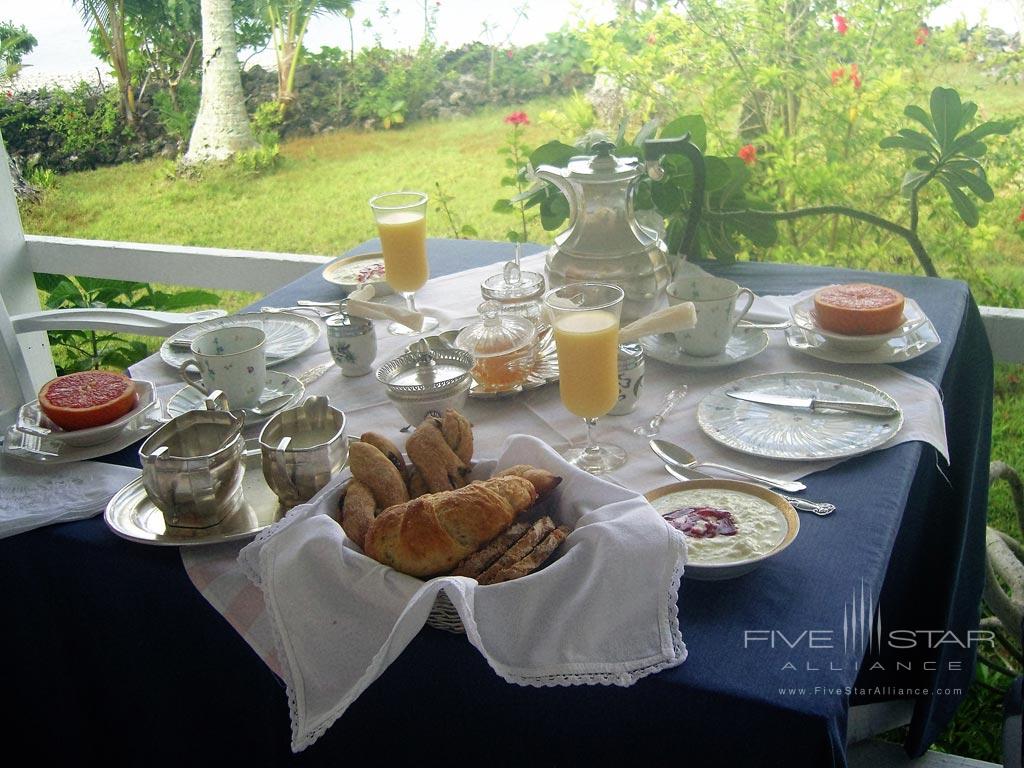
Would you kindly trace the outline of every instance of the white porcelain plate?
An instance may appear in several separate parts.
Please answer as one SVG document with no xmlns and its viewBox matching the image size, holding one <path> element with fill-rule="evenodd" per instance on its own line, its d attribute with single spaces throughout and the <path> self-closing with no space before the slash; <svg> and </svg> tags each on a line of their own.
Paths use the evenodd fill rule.
<svg viewBox="0 0 1024 768">
<path fill-rule="evenodd" d="M 847 351 L 864 352 L 879 348 L 893 338 L 905 337 L 924 324 L 929 322 L 928 318 L 913 299 L 905 298 L 903 322 L 895 329 L 885 334 L 854 336 L 835 333 L 820 328 L 817 322 L 812 295 L 804 298 L 789 308 L 795 325 L 804 330 L 816 333 L 831 347 Z"/>
<path fill-rule="evenodd" d="M 319 338 L 322 328 L 316 320 L 293 313 L 244 313 L 207 320 L 188 327 L 166 339 L 160 347 L 160 356 L 164 362 L 176 368 L 192 356 L 189 346 L 192 340 L 205 332 L 231 326 L 251 326 L 263 330 L 267 338 L 265 350 L 267 366 L 270 367 L 294 358 L 311 347 Z"/>
<path fill-rule="evenodd" d="M 282 403 L 273 412 L 257 414 L 248 409 L 244 410 L 246 424 L 250 425 L 264 421 L 278 411 L 296 404 L 305 391 L 305 387 L 297 378 L 285 373 L 267 370 L 265 387 L 260 397 L 261 403 L 284 395 L 290 395 L 290 399 Z M 185 386 L 168 400 L 166 408 L 168 416 L 173 418 L 189 411 L 205 408 L 205 395 L 192 386 Z"/>
<path fill-rule="evenodd" d="M 673 365 L 688 368 L 716 368 L 729 366 L 752 358 L 764 351 L 770 341 L 767 334 L 763 329 L 748 327 L 736 327 L 724 351 L 718 355 L 707 357 L 699 357 L 686 354 L 681 348 L 674 335 L 669 333 L 646 336 L 640 340 L 647 355 L 653 359 Z"/>
<path fill-rule="evenodd" d="M 888 394 L 867 383 L 846 377 L 821 373 L 786 372 L 752 376 L 723 385 L 706 395 L 698 407 L 698 424 L 710 438 L 738 451 L 762 457 L 790 460 L 816 460 L 842 458 L 864 453 L 884 444 L 897 434 L 903 423 L 903 415 L 897 402 Z M 883 418 L 832 411 L 815 412 L 808 409 L 773 406 L 735 399 L 725 394 L 730 391 L 760 392 L 768 394 L 861 402 L 891 406 L 900 412 L 897 417 Z"/>
<path fill-rule="evenodd" d="M 850 364 L 879 363 L 886 364 L 906 362 L 926 353 L 939 345 L 941 341 L 937 331 L 928 319 L 924 324 L 920 326 L 907 335 L 890 338 L 881 345 L 865 351 L 854 351 L 838 348 L 817 332 L 791 326 L 786 332 L 786 340 L 789 347 L 821 360 L 841 364 Z"/>
</svg>

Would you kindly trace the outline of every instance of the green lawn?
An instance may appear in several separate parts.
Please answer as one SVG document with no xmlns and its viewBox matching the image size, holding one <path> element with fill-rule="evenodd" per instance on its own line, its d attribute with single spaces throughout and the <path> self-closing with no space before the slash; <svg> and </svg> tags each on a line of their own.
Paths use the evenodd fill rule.
<svg viewBox="0 0 1024 768">
<path fill-rule="evenodd" d="M 374 193 L 394 189 L 421 189 L 435 197 L 435 181 L 453 199 L 450 206 L 458 225 L 471 224 L 483 239 L 503 240 L 517 219 L 491 211 L 496 198 L 509 196 L 500 181 L 508 172 L 498 151 L 510 132 L 502 117 L 515 109 L 525 110 L 534 122 L 523 130 L 526 144 L 533 147 L 558 136 L 556 129 L 538 123 L 537 116 L 558 102 L 543 101 L 486 110 L 467 118 L 443 122 L 416 123 L 397 131 L 367 133 L 352 129 L 284 143 L 279 167 L 272 172 L 250 177 L 231 167 L 209 170 L 199 179 L 174 178 L 174 165 L 160 159 L 67 175 L 45 195 L 43 202 L 21 210 L 27 232 L 87 238 L 336 255 L 376 234 L 366 202 Z M 1024 369 L 1020 366 L 997 366 L 993 456 L 1024 471 Z M 976 685 L 960 715 L 940 742 L 952 751 L 998 762 L 997 737 L 1001 726 L 996 695 Z M 1022 86 L 997 84 L 962 65 L 950 65 L 941 72 L 942 79 L 978 101 L 988 116 L 1020 114 Z M 1024 283 L 1024 242 L 1009 224 L 1001 231 L 992 252 L 972 255 L 972 266 L 995 284 L 1018 290 Z M 990 523 L 1020 537 L 1008 492 L 1000 487 L 991 496 Z M 427 233 L 435 237 L 453 237 L 448 221 L 432 204 Z M 1006 198 L 996 200 L 998 216 L 1011 221 L 1023 201 Z M 251 294 L 225 293 L 222 304 L 229 311 L 253 300 Z M 529 239 L 548 243 L 553 236 L 534 225 Z M 978 296 L 994 295 L 980 276 L 972 283 Z M 938 264 L 943 274 L 964 274 L 950 264 Z M 990 673 L 985 676 L 993 685 L 1005 687 L 1006 681 Z M 891 266 L 853 263 L 849 266 Z"/>
</svg>

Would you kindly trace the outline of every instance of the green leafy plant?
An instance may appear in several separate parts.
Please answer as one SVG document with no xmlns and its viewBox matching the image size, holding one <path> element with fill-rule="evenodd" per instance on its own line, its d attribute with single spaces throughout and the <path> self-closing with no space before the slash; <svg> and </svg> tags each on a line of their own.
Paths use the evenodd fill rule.
<svg viewBox="0 0 1024 768">
<path fill-rule="evenodd" d="M 76 308 L 122 308 L 173 311 L 220 303 L 218 295 L 207 291 L 193 290 L 171 293 L 155 290 L 150 284 L 117 280 L 44 274 L 36 274 L 36 283 L 42 294 L 44 308 L 49 309 Z M 88 330 L 49 331 L 49 341 L 55 352 L 55 362 L 60 374 L 83 370 L 104 368 L 123 369 L 149 355 L 149 350 L 145 342 L 111 332 Z"/>
<path fill-rule="evenodd" d="M 454 200 L 454 196 L 450 194 L 441 186 L 440 182 L 434 182 L 436 192 L 434 196 L 436 212 L 443 215 L 451 231 L 453 238 L 458 239 L 470 239 L 478 237 L 478 232 L 474 227 L 468 224 L 460 224 L 458 218 L 451 209 L 451 204 Z"/>
<path fill-rule="evenodd" d="M 529 149 L 522 140 L 521 132 L 522 126 L 529 124 L 529 118 L 525 112 L 517 111 L 506 116 L 503 121 L 511 126 L 505 145 L 497 151 L 505 157 L 505 167 L 512 173 L 503 177 L 500 186 L 515 189 L 516 195 L 511 198 L 501 198 L 494 203 L 493 211 L 500 213 L 518 214 L 520 221 L 520 229 L 508 229 L 507 236 L 511 242 L 526 242 L 528 237 L 526 209 L 529 196 L 523 192 L 529 183 L 528 170 L 524 165 L 527 158 Z"/>
<path fill-rule="evenodd" d="M 908 226 L 848 205 L 823 205 L 776 211 L 769 204 L 750 193 L 751 166 L 758 161 L 755 145 L 745 145 L 735 157 L 705 156 L 707 181 L 697 245 L 690 257 L 730 260 L 748 244 L 762 248 L 773 246 L 778 238 L 777 222 L 813 216 L 841 216 L 867 223 L 905 239 L 926 274 L 936 277 L 938 273 L 918 233 L 920 194 L 933 179 L 943 185 L 960 219 L 971 228 L 978 224 L 978 207 L 970 195 L 989 202 L 994 196 L 979 158 L 986 153 L 986 137 L 1008 134 L 1014 127 L 1010 122 L 986 121 L 969 128 L 978 109 L 973 102 L 962 102 L 956 90 L 938 87 L 931 93 L 930 114 L 914 104 L 907 107 L 904 113 L 924 126 L 928 134 L 906 128 L 880 142 L 882 149 L 905 149 L 917 154 L 900 187 L 910 209 Z M 693 168 L 683 156 L 667 156 L 662 162 L 667 174 L 658 182 L 641 181 L 635 205 L 636 209 L 654 208 L 665 220 L 667 245 L 671 254 L 679 251 L 693 187 Z M 545 188 L 530 190 L 526 205 L 540 204 L 542 225 L 548 230 L 558 228 L 568 215 L 568 207 Z M 680 136 L 687 132 L 702 151 L 706 150 L 707 128 L 702 117 L 691 114 L 672 121 L 659 133 L 661 138 Z M 577 149 L 554 141 L 533 151 L 529 162 L 563 165 Z M 653 123 L 643 127 L 632 144 L 625 144 L 620 133 L 616 151 L 621 155 L 642 155 L 643 142 L 654 134 Z"/>
</svg>

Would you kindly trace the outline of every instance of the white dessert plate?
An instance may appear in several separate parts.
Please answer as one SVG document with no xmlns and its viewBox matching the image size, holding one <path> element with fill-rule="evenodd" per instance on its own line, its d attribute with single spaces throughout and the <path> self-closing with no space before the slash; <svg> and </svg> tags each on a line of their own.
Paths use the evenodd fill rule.
<svg viewBox="0 0 1024 768">
<path fill-rule="evenodd" d="M 290 399 L 283 402 L 271 412 L 262 412 L 258 414 L 249 409 L 244 409 L 246 425 L 262 422 L 279 411 L 295 404 L 302 396 L 306 387 L 295 377 L 285 373 L 276 371 L 267 371 L 264 389 L 259 399 L 263 402 L 285 395 L 290 395 Z M 173 418 L 189 411 L 204 409 L 206 396 L 193 386 L 185 386 L 168 400 L 166 408 L 169 417 Z"/>
<path fill-rule="evenodd" d="M 762 457 L 789 460 L 815 460 L 843 458 L 867 452 L 888 442 L 902 427 L 903 415 L 899 405 L 891 396 L 871 385 L 851 378 L 822 373 L 784 372 L 757 375 L 734 381 L 717 388 L 704 397 L 698 407 L 698 425 L 712 439 L 737 451 Z M 745 391 L 787 396 L 871 403 L 889 406 L 898 410 L 900 415 L 888 418 L 872 417 L 848 413 L 773 406 L 735 399 L 726 395 L 730 391 Z"/>
<path fill-rule="evenodd" d="M 722 353 L 718 355 L 707 357 L 700 357 L 686 354 L 683 350 L 673 334 L 668 333 L 645 336 L 640 341 L 647 355 L 653 359 L 672 365 L 688 368 L 715 368 L 726 367 L 752 358 L 764 351 L 768 345 L 769 338 L 766 332 L 759 328 L 739 326 L 734 331 Z"/>
<path fill-rule="evenodd" d="M 898 327 L 884 334 L 854 336 L 836 333 L 820 328 L 817 322 L 812 295 L 804 298 L 790 307 L 790 312 L 795 325 L 804 330 L 814 332 L 823 338 L 830 345 L 838 349 L 857 352 L 866 352 L 886 344 L 890 339 L 906 336 L 925 323 L 929 322 L 928 318 L 913 299 L 905 298 L 903 321 Z"/>
<path fill-rule="evenodd" d="M 777 494 L 761 486 L 739 481 L 720 479 L 700 479 L 662 486 L 645 494 L 645 498 L 653 504 L 659 499 L 680 492 L 707 489 L 730 491 L 767 502 L 775 508 L 786 529 L 779 542 L 763 554 L 744 559 L 718 563 L 701 562 L 695 548 L 691 547 L 683 577 L 698 580 L 721 580 L 734 578 L 750 572 L 788 547 L 799 533 L 800 523 L 798 514 L 788 502 Z M 737 521 L 738 535 L 743 535 L 743 520 L 741 516 Z M 662 517 L 669 512 L 662 511 Z"/>
<path fill-rule="evenodd" d="M 322 271 L 322 276 L 326 281 L 340 286 L 347 291 L 351 292 L 365 285 L 373 285 L 375 297 L 390 295 L 394 292 L 384 279 L 384 261 L 382 252 L 369 253 L 340 258 L 327 264 Z"/>
<path fill-rule="evenodd" d="M 57 441 L 76 447 L 83 447 L 102 444 L 115 438 L 136 418 L 154 407 L 156 403 L 153 386 L 150 382 L 135 380 L 138 402 L 132 410 L 113 421 L 96 427 L 67 431 L 50 421 L 43 412 L 37 400 L 27 403 L 20 409 L 16 425 L 20 431 Z"/>
<path fill-rule="evenodd" d="M 160 358 L 170 366 L 177 368 L 192 356 L 189 344 L 200 335 L 208 331 L 235 326 L 247 326 L 260 328 L 266 335 L 266 365 L 270 367 L 294 358 L 311 347 L 320 338 L 321 325 L 314 319 L 291 313 L 264 313 L 254 312 L 227 316 L 204 321 L 188 327 L 166 339 L 160 347 Z"/>
<path fill-rule="evenodd" d="M 838 348 L 817 332 L 791 326 L 786 332 L 786 342 L 791 348 L 802 352 L 818 359 L 840 364 L 888 364 L 906 362 L 926 353 L 941 343 L 939 335 L 929 320 L 907 335 L 890 338 L 881 345 L 865 351 L 854 351 Z"/>
</svg>

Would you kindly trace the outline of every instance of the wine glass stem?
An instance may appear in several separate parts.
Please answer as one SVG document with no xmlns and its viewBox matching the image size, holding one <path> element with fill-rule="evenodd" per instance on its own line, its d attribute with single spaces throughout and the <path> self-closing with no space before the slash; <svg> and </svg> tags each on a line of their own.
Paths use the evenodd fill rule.
<svg viewBox="0 0 1024 768">
<path fill-rule="evenodd" d="M 597 443 L 594 436 L 594 432 L 599 418 L 594 417 L 592 418 L 583 418 L 587 426 L 587 444 L 585 450 L 586 453 L 592 455 L 600 452 L 600 448 Z"/>
<path fill-rule="evenodd" d="M 414 299 L 414 292 L 401 292 L 406 302 L 407 308 L 410 312 L 417 312 Z"/>
</svg>

